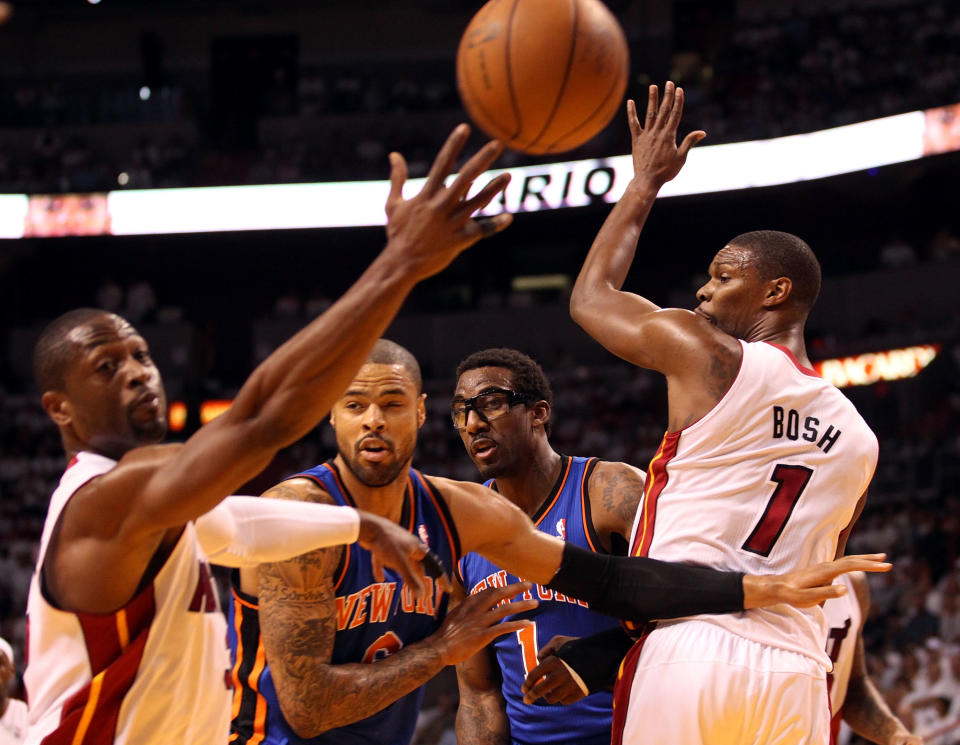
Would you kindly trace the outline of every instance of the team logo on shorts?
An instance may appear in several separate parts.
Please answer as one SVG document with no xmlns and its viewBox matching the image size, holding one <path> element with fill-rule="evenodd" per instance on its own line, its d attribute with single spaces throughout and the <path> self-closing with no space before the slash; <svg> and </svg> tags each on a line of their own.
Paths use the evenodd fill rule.
<svg viewBox="0 0 960 745">
<path fill-rule="evenodd" d="M 561 539 L 566 540 L 566 518 L 562 518 L 556 522 L 556 528 L 557 534 Z"/>
<path fill-rule="evenodd" d="M 429 546 L 429 537 L 428 532 L 424 524 L 420 524 L 418 527 L 418 535 L 420 539 L 424 544 Z"/>
</svg>

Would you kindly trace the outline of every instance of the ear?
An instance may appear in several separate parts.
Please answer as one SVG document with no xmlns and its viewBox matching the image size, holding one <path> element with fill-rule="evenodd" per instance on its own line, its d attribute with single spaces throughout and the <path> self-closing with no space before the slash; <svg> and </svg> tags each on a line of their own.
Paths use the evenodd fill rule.
<svg viewBox="0 0 960 745">
<path fill-rule="evenodd" d="M 42 395 L 41 404 L 48 415 L 57 425 L 61 427 L 69 425 L 72 420 L 72 406 L 69 400 L 63 392 L 47 391 Z"/>
<path fill-rule="evenodd" d="M 332 408 L 329 415 L 329 422 L 330 426 L 336 429 L 336 424 L 334 411 Z"/>
<path fill-rule="evenodd" d="M 789 297 L 792 291 L 792 280 L 787 277 L 779 277 L 768 282 L 763 302 L 764 308 L 773 308 L 783 304 Z"/>
<path fill-rule="evenodd" d="M 421 393 L 417 401 L 417 409 L 418 429 L 422 428 L 426 418 L 425 402 L 427 397 L 427 393 Z"/>
<path fill-rule="evenodd" d="M 534 403 L 531 408 L 534 413 L 534 423 L 545 427 L 550 418 L 552 409 L 550 404 L 546 400 L 541 400 Z"/>
</svg>

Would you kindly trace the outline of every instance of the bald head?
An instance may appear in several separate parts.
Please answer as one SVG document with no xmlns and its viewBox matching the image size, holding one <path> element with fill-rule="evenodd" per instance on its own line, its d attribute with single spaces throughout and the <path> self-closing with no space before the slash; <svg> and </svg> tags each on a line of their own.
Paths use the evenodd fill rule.
<svg viewBox="0 0 960 745">
<path fill-rule="evenodd" d="M 392 341 L 385 339 L 379 339 L 375 344 L 367 359 L 366 364 L 396 365 L 402 367 L 409 375 L 411 380 L 415 385 L 418 394 L 422 392 L 422 377 L 420 367 L 416 359 L 411 352 L 404 347 Z"/>
<path fill-rule="evenodd" d="M 40 393 L 63 390 L 66 371 L 77 350 L 70 339 L 71 332 L 78 327 L 110 319 L 114 319 L 128 325 L 126 321 L 116 315 L 100 309 L 81 308 L 66 312 L 48 324 L 41 334 L 34 348 L 33 362 L 34 378 Z"/>
</svg>

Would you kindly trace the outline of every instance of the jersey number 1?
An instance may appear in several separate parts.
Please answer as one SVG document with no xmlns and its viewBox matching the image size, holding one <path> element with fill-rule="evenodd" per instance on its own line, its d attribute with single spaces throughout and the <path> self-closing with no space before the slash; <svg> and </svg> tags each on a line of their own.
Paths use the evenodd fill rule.
<svg viewBox="0 0 960 745">
<path fill-rule="evenodd" d="M 522 628 L 516 632 L 517 639 L 521 650 L 521 654 L 524 667 L 524 676 L 528 675 L 530 671 L 538 665 L 538 649 L 536 627 L 536 623 L 534 622 L 527 626 Z"/>
<path fill-rule="evenodd" d="M 743 549 L 765 557 L 770 555 L 775 543 L 781 534 L 814 470 L 804 466 L 776 464 L 770 480 L 777 484 L 758 523 L 742 547 Z"/>
</svg>

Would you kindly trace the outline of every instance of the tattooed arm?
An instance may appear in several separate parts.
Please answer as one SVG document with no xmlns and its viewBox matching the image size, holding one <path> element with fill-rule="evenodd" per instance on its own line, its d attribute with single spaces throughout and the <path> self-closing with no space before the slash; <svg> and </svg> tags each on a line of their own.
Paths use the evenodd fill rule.
<svg viewBox="0 0 960 745">
<path fill-rule="evenodd" d="M 459 745 L 509 745 L 509 721 L 506 714 L 505 700 L 501 692 L 501 679 L 493 645 L 480 650 L 456 665 L 460 699 L 456 717 L 456 736 Z M 465 593 L 462 586 L 457 583 L 454 592 L 461 601 Z"/>
<path fill-rule="evenodd" d="M 589 478 L 588 485 L 592 523 L 597 533 L 604 551 L 617 555 L 625 555 L 629 549 L 629 541 L 635 516 L 643 496 L 645 481 L 645 475 L 638 469 L 625 463 L 600 461 L 595 467 Z"/>
<path fill-rule="evenodd" d="M 439 630 L 424 640 L 408 644 L 394 654 L 373 664 L 352 663 L 335 665 L 330 663 L 336 632 L 336 604 L 334 577 L 344 548 L 321 549 L 288 561 L 260 565 L 258 582 L 261 632 L 283 716 L 299 737 L 314 737 L 325 731 L 367 718 L 423 684 L 447 665 L 454 664 L 484 647 L 498 635 L 516 631 L 527 622 L 518 621 L 498 623 L 506 614 L 534 607 L 536 602 L 526 601 L 497 608 L 497 604 L 529 588 L 528 584 L 514 585 L 475 595 L 450 612 Z M 330 496 L 310 480 L 292 479 L 264 493 L 268 497 L 332 503 Z"/>
</svg>

